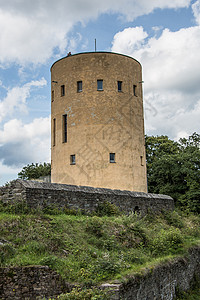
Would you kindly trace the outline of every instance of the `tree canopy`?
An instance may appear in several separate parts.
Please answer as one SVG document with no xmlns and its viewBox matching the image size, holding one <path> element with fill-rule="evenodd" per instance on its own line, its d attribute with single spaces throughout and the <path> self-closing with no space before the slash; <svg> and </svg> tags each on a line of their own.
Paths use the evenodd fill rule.
<svg viewBox="0 0 200 300">
<path fill-rule="evenodd" d="M 177 204 L 186 207 L 190 210 L 200 213 L 200 135 L 194 132 L 188 139 L 184 138 L 181 139 L 177 142 L 171 140 L 166 136 L 146 136 L 146 148 L 147 168 L 148 188 L 148 192 L 166 194 L 172 196 Z"/>
<path fill-rule="evenodd" d="M 42 176 L 46 176 L 51 175 L 51 164 L 49 163 L 45 163 L 45 161 L 42 165 L 42 163 L 34 163 L 26 165 L 28 166 L 23 167 L 23 169 L 18 173 L 18 177 L 21 179 L 29 179 L 27 180 L 33 179 L 37 179 L 41 177 Z"/>
</svg>

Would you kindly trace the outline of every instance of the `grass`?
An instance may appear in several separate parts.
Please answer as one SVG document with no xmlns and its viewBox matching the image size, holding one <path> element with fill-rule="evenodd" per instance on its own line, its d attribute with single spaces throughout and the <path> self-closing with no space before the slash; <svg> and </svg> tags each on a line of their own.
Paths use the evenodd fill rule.
<svg viewBox="0 0 200 300">
<path fill-rule="evenodd" d="M 185 215 L 176 211 L 157 215 L 148 215 L 143 218 L 133 214 L 129 216 L 120 215 L 116 216 L 101 216 L 67 215 L 63 213 L 48 214 L 41 212 L 12 213 L 11 209 L 8 213 L 3 210 L 0 214 L 0 234 L 2 243 L 0 247 L 0 265 L 3 266 L 47 265 L 58 272 L 64 278 L 69 282 L 76 283 L 88 288 L 106 281 L 114 280 L 119 282 L 131 274 L 142 272 L 145 268 L 184 254 L 188 248 L 199 243 L 200 239 L 200 217 L 193 215 Z M 72 298 L 62 298 L 65 299 L 74 299 Z"/>
</svg>

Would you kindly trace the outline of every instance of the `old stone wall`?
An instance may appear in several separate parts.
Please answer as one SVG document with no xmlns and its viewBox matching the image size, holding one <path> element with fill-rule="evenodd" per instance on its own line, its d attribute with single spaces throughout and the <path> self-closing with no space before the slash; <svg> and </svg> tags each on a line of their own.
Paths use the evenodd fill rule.
<svg viewBox="0 0 200 300">
<path fill-rule="evenodd" d="M 46 266 L 28 266 L 26 267 L 0 268 L 0 299 L 4 300 L 19 299 L 33 299 L 45 297 L 54 297 L 60 294 L 65 291 L 66 292 L 70 291 L 70 286 L 63 281 L 60 275 Z"/>
<path fill-rule="evenodd" d="M 26 201 L 26 190 L 25 188 L 22 184 L 20 180 L 14 180 L 2 187 L 0 187 L 0 200 L 4 202 L 8 202 L 12 204 L 17 202 L 21 202 Z"/>
<path fill-rule="evenodd" d="M 200 247 L 195 247 L 189 251 L 188 257 L 176 259 L 168 263 L 147 270 L 145 275 L 137 276 L 131 278 L 125 283 L 117 285 L 104 285 L 104 287 L 109 287 L 116 291 L 112 299 L 115 300 L 125 299 L 128 300 L 171 300 L 175 298 L 177 288 L 182 291 L 185 291 L 189 289 L 193 280 L 195 276 L 200 276 Z"/>
<path fill-rule="evenodd" d="M 14 180 L 8 186 L 0 188 L 0 201 L 13 203 L 13 201 L 25 201 L 30 208 L 42 208 L 48 205 L 55 205 L 61 208 L 66 207 L 71 209 L 82 210 L 86 212 L 91 212 L 96 210 L 100 203 L 109 202 L 117 206 L 122 211 L 128 214 L 132 212 L 137 212 L 143 215 L 147 213 L 150 210 L 155 212 L 159 212 L 163 210 L 172 210 L 174 207 L 174 202 L 171 197 L 164 195 L 151 194 L 139 192 L 124 191 L 99 188 L 86 187 L 58 184 L 43 183 L 34 181 Z"/>
<path fill-rule="evenodd" d="M 191 284 L 195 276 L 200 276 L 200 247 L 195 247 L 189 251 L 189 255 L 184 258 L 178 258 L 172 261 L 147 270 L 145 274 L 140 276 L 130 277 L 126 282 L 119 284 L 104 284 L 100 287 L 103 289 L 108 288 L 113 292 L 111 298 L 113 300 L 171 300 L 175 298 L 177 288 L 183 291 L 185 291 L 191 287 Z M 46 266 L 28 266 L 26 267 L 14 267 L 0 268 L 0 299 L 4 300 L 19 299 L 40 299 L 45 297 L 48 299 L 56 296 L 60 294 L 69 292 L 73 287 L 73 286 L 64 281 L 57 273 Z"/>
</svg>

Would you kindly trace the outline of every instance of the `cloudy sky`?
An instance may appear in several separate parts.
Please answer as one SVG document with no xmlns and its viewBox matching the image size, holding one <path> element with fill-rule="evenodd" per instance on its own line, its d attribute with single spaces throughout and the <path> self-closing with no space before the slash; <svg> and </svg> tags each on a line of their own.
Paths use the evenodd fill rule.
<svg viewBox="0 0 200 300">
<path fill-rule="evenodd" d="M 148 135 L 167 135 L 174 140 L 184 136 L 186 137 L 196 131 L 200 134 L 200 0 L 192 0 L 84 0 L 0 0 L 0 145 L 0 185 L 12 179 L 17 178 L 17 174 L 26 164 L 34 162 L 50 162 L 50 68 L 54 61 L 66 55 L 69 50 L 73 53 L 94 51 L 94 39 L 97 38 L 97 51 L 111 51 L 128 55 L 133 57 L 140 61 L 143 67 L 145 120 L 145 130 Z"/>
</svg>

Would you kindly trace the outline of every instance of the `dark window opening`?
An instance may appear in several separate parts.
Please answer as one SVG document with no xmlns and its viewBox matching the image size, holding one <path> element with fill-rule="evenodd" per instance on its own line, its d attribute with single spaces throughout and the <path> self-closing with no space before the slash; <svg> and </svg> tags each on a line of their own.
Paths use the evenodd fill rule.
<svg viewBox="0 0 200 300">
<path fill-rule="evenodd" d="M 56 142 L 56 120 L 54 117 L 53 122 L 53 146 L 55 146 Z"/>
<path fill-rule="evenodd" d="M 115 163 L 115 153 L 110 153 L 110 163 Z"/>
<path fill-rule="evenodd" d="M 82 81 L 78 81 L 77 84 L 77 92 L 82 92 Z"/>
<path fill-rule="evenodd" d="M 76 163 L 75 154 L 71 155 L 70 156 L 70 163 L 71 165 L 75 165 Z"/>
<path fill-rule="evenodd" d="M 65 85 L 62 85 L 61 88 L 61 96 L 64 96 L 65 94 Z"/>
<path fill-rule="evenodd" d="M 141 166 L 144 166 L 143 161 L 143 156 L 140 156 L 141 164 Z"/>
<path fill-rule="evenodd" d="M 118 92 L 122 92 L 122 81 L 118 81 Z"/>
<path fill-rule="evenodd" d="M 135 85 L 133 85 L 133 92 L 134 96 L 138 97 L 137 96 L 137 86 Z"/>
<path fill-rule="evenodd" d="M 66 143 L 67 141 L 67 114 L 63 115 L 63 143 Z"/>
<path fill-rule="evenodd" d="M 98 91 L 102 91 L 103 89 L 103 80 L 97 80 L 97 89 Z"/>
<path fill-rule="evenodd" d="M 52 92 L 52 103 L 54 100 L 54 89 Z"/>
<path fill-rule="evenodd" d="M 135 206 L 134 211 L 135 214 L 139 214 L 140 210 L 138 206 Z"/>
</svg>

